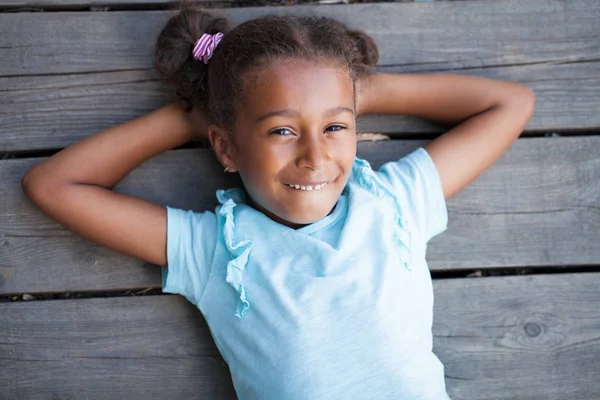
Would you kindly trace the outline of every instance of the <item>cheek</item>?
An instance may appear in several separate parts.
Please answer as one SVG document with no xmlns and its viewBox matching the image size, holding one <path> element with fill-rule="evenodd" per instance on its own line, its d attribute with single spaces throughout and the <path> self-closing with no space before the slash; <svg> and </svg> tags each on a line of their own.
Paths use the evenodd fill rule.
<svg viewBox="0 0 600 400">
<path fill-rule="evenodd" d="M 344 179 L 341 183 L 345 185 L 351 174 L 354 161 L 356 157 L 357 145 L 356 138 L 355 136 L 345 140 L 337 146 L 336 151 L 336 158 L 343 172 Z"/>
<path fill-rule="evenodd" d="M 294 157 L 294 153 L 290 147 L 282 146 L 278 146 L 276 147 L 268 148 L 261 152 L 259 156 L 255 161 L 255 165 L 266 171 L 274 173 L 284 168 Z"/>
<path fill-rule="evenodd" d="M 258 183 L 271 181 L 289 162 L 293 155 L 289 146 L 266 146 L 259 143 L 254 143 L 247 146 L 240 151 L 243 152 L 239 166 L 240 172 L 245 181 Z"/>
<path fill-rule="evenodd" d="M 357 144 L 356 138 L 356 134 L 353 133 L 337 143 L 332 147 L 335 158 L 339 160 L 346 168 L 351 167 L 353 163 L 356 156 Z"/>
</svg>

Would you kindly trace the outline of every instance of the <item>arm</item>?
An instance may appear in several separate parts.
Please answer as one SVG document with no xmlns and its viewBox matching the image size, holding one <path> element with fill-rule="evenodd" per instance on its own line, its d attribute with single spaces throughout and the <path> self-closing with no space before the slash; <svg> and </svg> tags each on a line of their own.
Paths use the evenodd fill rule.
<svg viewBox="0 0 600 400">
<path fill-rule="evenodd" d="M 40 210 L 67 228 L 85 238 L 112 249 L 159 265 L 166 265 L 166 208 L 138 198 L 114 192 L 112 188 L 136 167 L 145 161 L 167 150 L 181 145 L 194 138 L 191 117 L 177 106 L 170 105 L 137 119 L 95 134 L 72 145 L 32 168 L 22 179 L 22 186 L 25 193 Z"/>
<path fill-rule="evenodd" d="M 468 76 L 437 74 L 428 75 L 422 74 L 376 74 L 365 77 L 358 85 L 357 114 L 402 114 L 416 116 L 448 124 L 459 124 L 424 147 L 433 160 L 439 173 L 445 198 L 448 199 L 470 183 L 494 163 L 510 146 L 519 136 L 533 114 L 534 104 L 534 94 L 529 88 L 516 83 Z"/>
</svg>

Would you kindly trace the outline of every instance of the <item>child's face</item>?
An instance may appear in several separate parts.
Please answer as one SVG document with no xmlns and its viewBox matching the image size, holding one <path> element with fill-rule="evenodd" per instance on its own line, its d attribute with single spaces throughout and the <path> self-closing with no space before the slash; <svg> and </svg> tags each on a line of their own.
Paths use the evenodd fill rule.
<svg viewBox="0 0 600 400">
<path fill-rule="evenodd" d="M 332 64 L 293 59 L 275 62 L 257 72 L 253 72 L 246 77 L 244 88 L 245 98 L 237 108 L 232 158 L 248 192 L 257 207 L 274 220 L 294 228 L 318 221 L 331 212 L 348 180 L 356 153 L 354 90 L 352 81 L 348 72 Z"/>
</svg>

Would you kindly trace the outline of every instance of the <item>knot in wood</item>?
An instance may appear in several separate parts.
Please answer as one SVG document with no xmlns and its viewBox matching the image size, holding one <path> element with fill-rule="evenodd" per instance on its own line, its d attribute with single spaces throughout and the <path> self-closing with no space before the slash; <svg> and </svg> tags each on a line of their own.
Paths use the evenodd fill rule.
<svg viewBox="0 0 600 400">
<path fill-rule="evenodd" d="M 515 316 L 510 329 L 501 340 L 501 344 L 509 348 L 519 349 L 552 351 L 563 346 L 567 338 L 568 324 L 557 316 L 546 312 L 525 312 L 521 315 Z"/>
<path fill-rule="evenodd" d="M 87 265 L 92 266 L 96 265 L 97 263 L 97 256 L 93 252 L 89 252 L 85 254 L 85 260 Z"/>
<path fill-rule="evenodd" d="M 525 324 L 524 329 L 526 334 L 530 337 L 536 337 L 540 335 L 542 329 L 541 328 L 539 324 L 533 322 L 529 322 Z"/>
</svg>

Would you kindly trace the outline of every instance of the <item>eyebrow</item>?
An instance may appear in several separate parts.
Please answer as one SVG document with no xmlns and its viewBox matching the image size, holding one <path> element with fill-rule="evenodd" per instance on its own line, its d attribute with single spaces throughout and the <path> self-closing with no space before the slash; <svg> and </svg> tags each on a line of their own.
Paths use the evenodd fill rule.
<svg viewBox="0 0 600 400">
<path fill-rule="evenodd" d="M 287 109 L 278 110 L 266 113 L 255 120 L 255 123 L 258 123 L 268 118 L 276 116 L 296 117 L 300 114 L 297 110 Z M 354 110 L 347 107 L 342 106 L 336 107 L 325 111 L 322 115 L 329 116 L 334 116 L 340 114 L 344 112 L 348 112 L 354 115 Z"/>
</svg>

